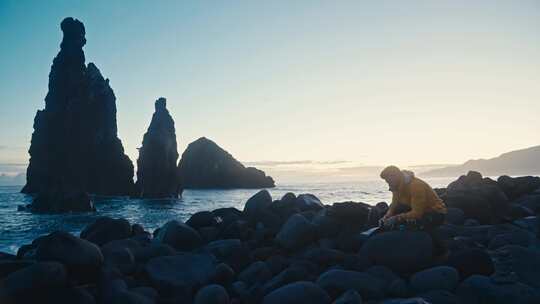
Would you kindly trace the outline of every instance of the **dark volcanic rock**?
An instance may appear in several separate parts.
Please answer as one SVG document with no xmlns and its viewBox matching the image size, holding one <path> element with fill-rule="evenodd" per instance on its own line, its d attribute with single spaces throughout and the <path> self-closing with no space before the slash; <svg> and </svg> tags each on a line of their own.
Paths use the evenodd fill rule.
<svg viewBox="0 0 540 304">
<path fill-rule="evenodd" d="M 262 171 L 252 167 L 245 167 L 231 155 L 209 139 L 202 137 L 188 145 L 187 149 L 185 150 L 179 163 L 178 168 L 182 186 L 187 189 L 192 188 L 266 188 L 275 186 L 273 179 L 267 175 Z"/>
<path fill-rule="evenodd" d="M 178 155 L 174 121 L 166 107 L 166 99 L 162 97 L 155 101 L 155 111 L 148 129 L 143 138 L 142 146 L 139 150 L 139 157 L 137 161 L 137 179 L 136 186 L 137 196 L 150 198 L 171 197 L 178 197 L 182 191 L 179 181 L 177 166 Z"/>
<path fill-rule="evenodd" d="M 195 297 L 194 304 L 229 304 L 229 297 L 227 291 L 221 285 L 213 284 L 204 287 L 200 289 L 197 293 Z"/>
<path fill-rule="evenodd" d="M 540 291 L 522 283 L 500 284 L 496 284 L 489 277 L 478 275 L 473 275 L 460 284 L 457 293 L 460 299 L 460 303 L 479 303 L 502 304 L 512 303 L 531 304 L 540 302 Z"/>
<path fill-rule="evenodd" d="M 325 291 L 312 282 L 300 281 L 301 282 L 292 283 L 284 286 L 276 290 L 265 296 L 262 302 L 264 304 L 287 304 L 302 303 L 323 304 L 327 304 L 331 303 L 331 299 Z"/>
<path fill-rule="evenodd" d="M 107 217 L 100 217 L 93 223 L 87 226 L 81 231 L 80 236 L 82 238 L 101 246 L 110 241 L 124 239 L 130 237 L 132 233 L 132 228 L 130 224 L 127 220 L 123 219 L 115 219 Z"/>
<path fill-rule="evenodd" d="M 0 301 L 3 293 L 10 298 L 18 300 L 22 303 L 32 303 L 32 300 L 36 300 L 33 296 L 41 296 L 54 289 L 63 287 L 67 285 L 67 274 L 63 265 L 56 262 L 44 262 L 35 264 L 12 273 L 5 278 L 3 282 L 3 288 L 0 288 Z M 4 303 L 18 303 L 15 301 L 12 302 L 8 301 Z"/>
<path fill-rule="evenodd" d="M 99 248 L 94 244 L 88 241 L 76 237 L 66 232 L 56 231 L 41 239 L 38 244 L 36 250 L 36 259 L 39 261 L 54 261 L 59 262 L 65 265 L 70 273 L 82 281 L 86 282 L 95 278 L 99 269 L 103 262 L 104 258 Z"/>
<path fill-rule="evenodd" d="M 276 242 L 285 248 L 292 250 L 300 248 L 314 240 L 317 234 L 315 226 L 311 223 L 303 216 L 299 214 L 293 214 L 281 228 L 279 232 L 276 236 Z"/>
<path fill-rule="evenodd" d="M 432 247 L 432 239 L 426 232 L 418 231 L 413 232 L 405 231 L 393 231 L 381 233 L 371 237 L 363 246 L 360 250 L 360 255 L 364 256 L 371 262 L 376 265 L 381 265 L 386 266 L 392 270 L 399 273 L 409 273 L 418 271 L 429 265 L 432 261 L 433 248 Z"/>
<path fill-rule="evenodd" d="M 496 182 L 488 178 L 483 178 L 481 174 L 477 172 L 471 171 L 467 174 L 460 177 L 455 181 L 449 184 L 443 197 L 447 207 L 460 209 L 464 212 L 465 218 L 472 218 L 477 220 L 483 224 L 490 224 L 499 222 L 508 215 L 509 205 L 509 199 Z"/>
<path fill-rule="evenodd" d="M 513 178 L 505 175 L 498 177 L 497 182 L 499 186 L 505 193 L 510 199 L 514 199 L 526 194 L 533 192 L 535 190 L 540 188 L 540 177 L 536 176 L 525 176 L 517 177 Z"/>
<path fill-rule="evenodd" d="M 54 59 L 49 76 L 49 90 L 45 99 L 45 108 L 37 112 L 34 122 L 34 131 L 29 151 L 30 161 L 27 171 L 27 183 L 22 190 L 23 193 L 46 193 L 50 191 L 70 194 L 85 192 L 106 195 L 128 195 L 133 189 L 133 165 L 126 155 L 117 134 L 115 97 L 112 90 L 95 65 L 90 62 L 87 67 L 82 47 L 86 44 L 84 25 L 79 21 L 71 18 L 65 18 L 60 25 L 64 34 L 59 53 Z"/>
<path fill-rule="evenodd" d="M 215 259 L 212 255 L 206 254 L 179 253 L 173 256 L 167 256 L 152 258 L 145 266 L 145 271 L 153 286 L 160 291 L 160 294 L 173 294 L 179 292 L 183 294 L 191 294 L 194 288 L 203 286 L 208 283 L 215 277 L 217 263 Z"/>
<path fill-rule="evenodd" d="M 94 204 L 87 193 L 82 191 L 62 188 L 62 184 L 55 185 L 52 185 L 52 188 L 39 192 L 32 202 L 33 203 L 28 205 L 28 209 L 33 212 L 42 213 L 71 212 L 91 212 L 96 211 Z"/>
<path fill-rule="evenodd" d="M 411 276 L 410 283 L 413 289 L 418 292 L 425 292 L 433 290 L 442 290 L 453 291 L 457 287 L 459 280 L 459 275 L 458 271 L 454 268 L 446 266 L 440 266 L 421 271 Z"/>
<path fill-rule="evenodd" d="M 203 241 L 201 237 L 198 232 L 186 224 L 175 220 L 167 222 L 164 226 L 160 228 L 155 240 L 159 243 L 165 244 L 169 245 L 178 250 L 191 250 L 201 246 Z"/>
<path fill-rule="evenodd" d="M 483 275 L 487 276 L 491 275 L 494 271 L 494 265 L 492 260 L 490 256 L 484 250 L 478 249 L 467 249 L 451 254 L 446 264 L 458 270 L 459 273 L 462 280 L 473 275 Z"/>
<path fill-rule="evenodd" d="M 356 290 L 364 299 L 379 299 L 384 298 L 385 282 L 364 272 L 349 271 L 343 270 L 331 270 L 324 273 L 318 278 L 316 283 L 327 292 L 330 296 L 335 297 L 349 290 Z"/>
</svg>

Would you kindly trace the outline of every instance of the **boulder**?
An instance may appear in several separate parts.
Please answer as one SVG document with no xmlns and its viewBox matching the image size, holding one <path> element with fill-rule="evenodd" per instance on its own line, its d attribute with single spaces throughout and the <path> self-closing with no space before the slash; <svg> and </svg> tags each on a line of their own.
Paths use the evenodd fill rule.
<svg viewBox="0 0 540 304">
<path fill-rule="evenodd" d="M 419 293 L 434 290 L 446 290 L 452 292 L 457 286 L 459 282 L 459 275 L 458 271 L 454 268 L 446 266 L 438 266 L 421 271 L 416 273 L 410 278 L 410 282 L 411 286 L 415 291 Z"/>
<path fill-rule="evenodd" d="M 76 277 L 82 282 L 86 282 L 94 280 L 100 267 L 103 263 L 104 259 L 99 247 L 92 243 L 83 239 L 78 238 L 66 232 L 56 231 L 41 239 L 36 248 L 36 260 L 41 261 L 54 261 L 59 262 L 65 265 L 70 273 Z"/>
<path fill-rule="evenodd" d="M 125 155 L 123 147 L 117 133 L 116 108 L 116 99 L 107 79 L 102 76 L 98 68 L 92 63 L 85 64 L 85 56 L 82 48 L 86 43 L 84 25 L 78 20 L 71 18 L 65 18 L 60 25 L 63 35 L 58 55 L 54 58 L 49 77 L 49 90 L 45 98 L 45 108 L 37 112 L 34 121 L 34 130 L 29 151 L 30 160 L 27 172 L 27 182 L 21 192 L 26 193 L 40 193 L 33 208 L 50 212 L 77 211 L 88 211 L 92 210 L 87 193 L 103 195 L 129 195 L 133 188 L 133 166 L 129 158 Z"/>
<path fill-rule="evenodd" d="M 519 246 L 513 245 L 508 245 L 497 250 L 495 254 L 499 260 L 507 268 L 503 271 L 516 275 L 516 280 L 529 286 L 540 289 L 540 252 Z M 497 271 L 500 271 L 497 266 Z"/>
<path fill-rule="evenodd" d="M 19 270 L 34 264 L 34 261 L 24 260 L 13 260 L 9 259 L 11 260 L 0 260 L 0 280 L 5 277 L 11 273 Z"/>
<path fill-rule="evenodd" d="M 200 289 L 197 293 L 195 297 L 194 304 L 229 304 L 229 297 L 227 291 L 221 285 L 214 284 L 208 285 Z"/>
<path fill-rule="evenodd" d="M 478 275 L 472 275 L 460 284 L 457 290 L 457 294 L 460 299 L 460 303 L 471 304 L 481 303 L 500 304 L 514 303 L 527 304 L 540 303 L 540 291 L 529 286 L 518 282 L 509 284 L 495 284 L 489 277 Z"/>
<path fill-rule="evenodd" d="M 316 231 L 315 226 L 308 221 L 305 217 L 299 214 L 295 214 L 288 219 L 286 223 L 282 226 L 280 231 L 276 236 L 276 242 L 285 248 L 291 250 L 297 249 L 311 242 L 315 239 L 316 235 Z"/>
<path fill-rule="evenodd" d="M 363 256 L 373 264 L 386 266 L 396 273 L 411 273 L 416 272 L 428 266 L 432 261 L 433 256 L 432 252 L 433 250 L 432 239 L 428 233 L 420 231 L 391 231 L 377 234 L 371 237 L 360 250 L 360 255 Z"/>
<path fill-rule="evenodd" d="M 186 224 L 176 220 L 168 221 L 163 227 L 161 227 L 155 238 L 156 243 L 166 244 L 169 245 L 177 250 L 184 251 L 189 251 L 199 247 L 203 244 L 202 239 L 198 232 Z"/>
<path fill-rule="evenodd" d="M 87 192 L 76 190 L 67 190 L 62 186 L 54 186 L 48 189 L 44 189 L 39 192 L 33 200 L 31 204 L 27 206 L 27 209 L 33 212 L 40 213 L 53 213 L 76 212 L 94 212 L 96 209 Z"/>
<path fill-rule="evenodd" d="M 111 241 L 116 240 L 124 239 L 130 237 L 132 234 L 132 228 L 130 224 L 127 220 L 123 219 L 115 219 L 108 217 L 100 217 L 93 223 L 86 226 L 80 233 L 80 237 L 98 245 L 101 246 Z"/>
<path fill-rule="evenodd" d="M 217 262 L 213 256 L 208 254 L 179 253 L 173 256 L 165 256 L 153 258 L 145 265 L 144 270 L 153 286 L 163 295 L 179 294 L 192 294 L 195 288 L 203 286 L 207 284 L 215 277 Z"/>
<path fill-rule="evenodd" d="M 516 230 L 505 233 L 498 234 L 493 237 L 489 243 L 489 249 L 494 250 L 503 247 L 507 245 L 516 245 L 524 247 L 528 247 L 535 239 L 535 235 L 530 232 L 523 230 Z"/>
<path fill-rule="evenodd" d="M 266 263 L 261 261 L 257 261 L 248 266 L 248 267 L 238 274 L 238 280 L 244 282 L 248 286 L 258 283 L 262 284 L 269 280 L 272 276 L 272 274 Z"/>
<path fill-rule="evenodd" d="M 217 226 L 218 222 L 218 217 L 213 214 L 212 212 L 208 211 L 201 211 L 194 213 L 186 222 L 187 225 L 195 229 L 199 229 L 203 227 Z"/>
<path fill-rule="evenodd" d="M 12 297 L 16 299 L 42 295 L 52 289 L 55 289 L 67 286 L 67 272 L 63 265 L 57 262 L 40 262 L 14 272 L 9 275 L 4 279 L 3 286 L 3 291 L 8 297 Z"/>
<path fill-rule="evenodd" d="M 305 281 L 301 281 L 286 285 L 277 289 L 265 296 L 262 302 L 264 304 L 291 304 L 300 303 L 323 304 L 327 304 L 331 303 L 331 299 L 325 291 L 314 283 Z"/>
<path fill-rule="evenodd" d="M 505 193 L 512 200 L 524 195 L 531 193 L 540 188 L 540 177 L 536 176 L 525 176 L 517 177 L 513 178 L 506 175 L 502 175 L 497 179 L 497 183 L 499 186 Z"/>
<path fill-rule="evenodd" d="M 360 272 L 343 270 L 339 270 L 330 270 L 320 275 L 316 282 L 319 286 L 325 290 L 331 297 L 335 298 L 341 294 L 349 290 L 355 290 L 360 294 L 363 299 L 380 299 L 384 297 L 385 289 L 385 282 L 364 272 Z"/>
<path fill-rule="evenodd" d="M 427 292 L 419 294 L 419 296 L 423 299 L 425 299 L 428 303 L 433 304 L 459 304 L 461 303 L 459 297 L 458 297 L 453 293 L 446 290 L 432 290 Z"/>
<path fill-rule="evenodd" d="M 464 212 L 460 209 L 456 208 L 447 208 L 447 212 L 445 216 L 445 219 L 446 223 L 456 225 L 463 225 L 463 224 L 465 220 L 465 216 Z"/>
<path fill-rule="evenodd" d="M 479 172 L 470 171 L 467 175 L 463 175 L 455 181 L 448 185 L 445 195 L 445 202 L 448 207 L 461 209 L 464 213 L 466 218 L 473 218 L 484 224 L 495 223 L 499 222 L 508 214 L 509 200 L 505 193 L 501 190 L 496 182 L 488 178 L 483 178 Z"/>
<path fill-rule="evenodd" d="M 343 202 L 339 203 L 335 203 L 330 207 L 328 211 L 328 215 L 336 219 L 341 225 L 349 230 L 357 231 L 361 230 L 365 226 L 369 219 L 370 212 L 371 206 L 363 203 L 351 202 Z"/>
<path fill-rule="evenodd" d="M 540 194 L 535 194 L 533 195 L 526 195 L 514 201 L 514 205 L 523 207 L 535 213 L 536 214 L 540 214 Z"/>
<path fill-rule="evenodd" d="M 311 210 L 319 210 L 325 207 L 322 203 L 315 195 L 311 194 L 301 194 L 297 197 L 296 202 L 296 204 L 298 208 L 302 211 Z"/>
<path fill-rule="evenodd" d="M 359 293 L 355 290 L 349 290 L 345 292 L 342 295 L 334 301 L 333 304 L 362 304 L 362 298 Z"/>
<path fill-rule="evenodd" d="M 246 167 L 214 142 L 204 137 L 202 137 L 189 144 L 184 152 L 178 165 L 178 170 L 183 187 L 187 189 L 198 188 L 267 188 L 275 186 L 274 180 L 269 176 L 266 176 L 264 172 L 252 167 Z"/>
<path fill-rule="evenodd" d="M 136 262 L 140 264 L 145 264 L 149 260 L 156 257 L 173 255 L 177 253 L 171 246 L 164 244 L 149 244 L 148 246 L 140 247 L 133 247 L 129 248 L 129 249 L 133 256 Z"/>
<path fill-rule="evenodd" d="M 266 190 L 261 190 L 247 200 L 246 204 L 245 202 L 243 213 L 249 218 L 255 217 L 264 211 L 269 208 L 272 203 L 272 199 L 269 192 Z"/>
<path fill-rule="evenodd" d="M 488 253 L 484 250 L 480 249 L 468 249 L 457 252 L 452 252 L 445 264 L 458 270 L 461 281 L 473 275 L 481 275 L 488 276 L 494 273 L 494 265 L 492 260 Z"/>
<path fill-rule="evenodd" d="M 130 292 L 138 294 L 150 299 L 155 300 L 157 300 L 159 296 L 158 292 L 154 288 L 146 286 L 142 286 L 142 287 L 131 288 L 130 291 Z"/>
<path fill-rule="evenodd" d="M 250 263 L 251 261 L 249 249 L 238 239 L 224 239 L 213 241 L 204 246 L 203 250 L 214 255 L 218 260 L 225 263 L 238 272 Z"/>
<path fill-rule="evenodd" d="M 262 286 L 261 290 L 261 294 L 264 296 L 273 291 L 281 287 L 294 282 L 302 281 L 307 280 L 308 274 L 305 268 L 296 266 L 292 266 L 285 269 L 271 279 Z"/>
<path fill-rule="evenodd" d="M 226 285 L 231 283 L 235 277 L 235 271 L 228 265 L 224 263 L 221 263 L 216 266 L 216 271 L 214 281 L 219 284 Z"/>
</svg>

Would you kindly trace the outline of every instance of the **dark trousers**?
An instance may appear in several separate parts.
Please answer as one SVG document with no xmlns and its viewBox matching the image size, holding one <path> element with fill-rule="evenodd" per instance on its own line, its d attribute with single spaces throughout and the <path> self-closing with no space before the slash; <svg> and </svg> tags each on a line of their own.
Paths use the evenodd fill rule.
<svg viewBox="0 0 540 304">
<path fill-rule="evenodd" d="M 447 249 L 446 245 L 437 232 L 436 228 L 443 224 L 445 220 L 445 214 L 436 212 L 426 212 L 420 219 L 408 221 L 402 223 L 392 229 L 419 230 L 424 231 L 428 233 L 431 237 L 433 241 L 433 250 L 434 256 L 438 256 L 446 253 Z M 412 209 L 408 206 L 403 204 L 398 204 L 395 210 L 395 215 L 405 213 L 410 211 Z"/>
</svg>

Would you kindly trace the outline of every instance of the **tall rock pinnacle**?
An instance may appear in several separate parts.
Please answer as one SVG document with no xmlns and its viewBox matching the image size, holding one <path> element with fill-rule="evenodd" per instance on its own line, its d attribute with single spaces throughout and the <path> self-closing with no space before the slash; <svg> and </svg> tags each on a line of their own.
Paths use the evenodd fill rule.
<svg viewBox="0 0 540 304">
<path fill-rule="evenodd" d="M 93 63 L 85 64 L 85 56 L 82 48 L 86 43 L 84 25 L 77 19 L 65 18 L 60 25 L 64 35 L 60 47 L 60 51 L 54 59 L 49 76 L 48 92 L 45 98 L 45 109 L 37 111 L 34 121 L 34 130 L 29 151 L 30 161 L 27 171 L 27 183 L 21 192 L 28 193 L 38 193 L 43 191 L 65 193 L 85 192 L 106 195 L 129 195 L 133 189 L 133 166 L 129 158 L 125 155 L 122 144 L 117 135 L 116 112 L 116 99 L 107 79 L 103 77 L 98 69 Z"/>
<path fill-rule="evenodd" d="M 137 180 L 136 184 L 137 196 L 150 198 L 165 197 L 177 197 L 182 191 L 180 187 L 177 171 L 177 162 L 179 155 L 177 151 L 177 145 L 174 122 L 166 107 L 166 99 L 162 97 L 155 101 L 155 111 L 148 129 L 143 138 L 142 146 L 139 150 L 139 157 L 137 161 Z"/>
</svg>

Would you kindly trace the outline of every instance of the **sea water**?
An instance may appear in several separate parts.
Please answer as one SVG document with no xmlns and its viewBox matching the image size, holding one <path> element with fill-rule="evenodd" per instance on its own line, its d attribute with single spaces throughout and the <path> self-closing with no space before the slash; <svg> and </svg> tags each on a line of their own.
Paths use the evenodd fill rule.
<svg viewBox="0 0 540 304">
<path fill-rule="evenodd" d="M 37 237 L 58 230 L 67 231 L 78 235 L 83 228 L 100 216 L 107 216 L 117 218 L 124 218 L 133 223 L 139 223 L 148 231 L 152 231 L 170 220 L 175 219 L 185 221 L 193 214 L 199 211 L 210 210 L 225 207 L 234 207 L 242 210 L 246 200 L 260 190 L 256 189 L 212 190 L 185 190 L 181 199 L 132 199 L 125 197 L 93 197 L 97 212 L 88 213 L 36 214 L 25 211 L 18 211 L 17 206 L 31 203 L 32 196 L 20 193 L 22 186 L 0 186 L 0 251 L 14 253 L 21 245 L 30 243 Z M 315 195 L 325 204 L 331 204 L 335 202 L 352 201 L 374 204 L 383 201 L 389 202 L 391 196 L 388 187 L 381 179 L 342 182 L 301 182 L 278 185 L 274 188 L 268 189 L 274 199 L 278 199 L 288 192 L 292 192 L 296 194 L 311 193 Z M 444 187 L 454 179 L 448 178 L 425 179 L 434 187 Z"/>
</svg>

